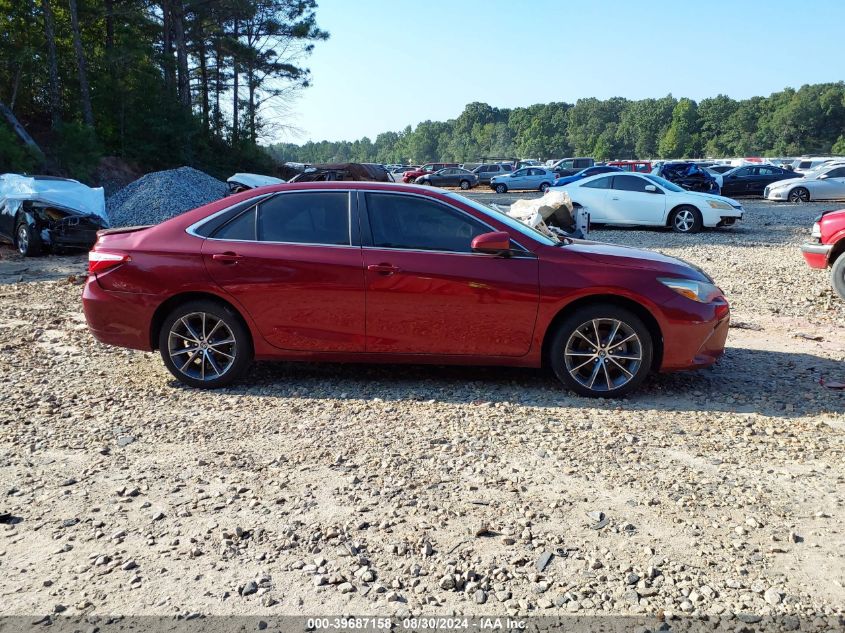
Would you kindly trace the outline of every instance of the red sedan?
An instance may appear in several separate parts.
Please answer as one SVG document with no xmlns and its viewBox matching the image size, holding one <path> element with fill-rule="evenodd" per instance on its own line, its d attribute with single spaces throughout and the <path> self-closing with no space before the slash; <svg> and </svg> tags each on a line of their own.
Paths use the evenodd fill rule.
<svg viewBox="0 0 845 633">
<path fill-rule="evenodd" d="M 419 186 L 362 182 L 324 182 L 278 185 L 250 190 L 180 215 L 157 226 L 103 230 L 89 257 L 90 271 L 82 298 L 90 331 L 102 343 L 143 350 L 159 350 L 166 366 L 182 383 L 203 388 L 223 387 L 243 375 L 253 360 L 282 360 L 500 365 L 538 367 L 547 362 L 565 385 L 585 396 L 620 396 L 637 387 L 651 370 L 667 371 L 709 366 L 722 355 L 728 330 L 729 306 L 722 293 L 704 272 L 682 261 L 656 253 L 586 241 L 552 239 L 499 212 L 456 194 Z"/>
</svg>

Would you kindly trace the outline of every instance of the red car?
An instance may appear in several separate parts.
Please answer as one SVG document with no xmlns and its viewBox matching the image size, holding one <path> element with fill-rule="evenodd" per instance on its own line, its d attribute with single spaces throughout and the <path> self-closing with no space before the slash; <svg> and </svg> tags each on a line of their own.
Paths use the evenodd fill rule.
<svg viewBox="0 0 845 633">
<path fill-rule="evenodd" d="M 92 335 L 103 343 L 148 351 L 158 349 L 168 369 L 185 384 L 206 388 L 224 386 L 243 375 L 253 359 L 487 365 L 538 367 L 547 362 L 565 385 L 585 396 L 621 396 L 640 384 L 651 370 L 671 371 L 712 365 L 722 354 L 728 330 L 729 306 L 722 293 L 704 272 L 682 261 L 651 252 L 581 240 L 558 241 L 492 209 L 454 193 L 409 185 L 364 182 L 322 182 L 277 185 L 254 189 L 199 208 L 152 227 L 102 230 L 89 258 L 89 275 L 83 291 L 84 310 Z"/>
<path fill-rule="evenodd" d="M 418 177 L 433 173 L 442 169 L 450 167 L 458 167 L 458 163 L 427 163 L 419 168 L 411 171 L 403 172 L 402 179 L 405 184 L 413 183 Z"/>
<path fill-rule="evenodd" d="M 845 301 L 845 209 L 836 211 L 827 211 L 815 219 L 811 235 L 814 241 L 801 246 L 802 253 L 805 260 L 810 267 L 820 269 L 831 268 L 831 282 L 836 293 Z"/>
</svg>

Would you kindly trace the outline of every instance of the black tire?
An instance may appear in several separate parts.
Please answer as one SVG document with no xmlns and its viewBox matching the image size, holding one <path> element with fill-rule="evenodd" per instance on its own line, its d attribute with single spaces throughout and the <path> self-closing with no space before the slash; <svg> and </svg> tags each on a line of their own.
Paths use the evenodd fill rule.
<svg viewBox="0 0 845 633">
<path fill-rule="evenodd" d="M 832 265 L 831 272 L 831 282 L 835 291 L 841 299 L 845 301 L 845 252 L 844 252 L 839 254 L 839 255 Z"/>
<path fill-rule="evenodd" d="M 700 232 L 703 227 L 703 219 L 700 211 L 692 206 L 684 205 L 674 210 L 670 217 L 670 225 L 674 232 L 685 234 L 694 234 Z"/>
<path fill-rule="evenodd" d="M 797 187 L 789 192 L 788 197 L 789 202 L 796 203 L 796 204 L 808 202 L 810 201 L 810 195 L 809 190 L 804 187 Z"/>
<path fill-rule="evenodd" d="M 622 397 L 638 387 L 647 376 L 651 369 L 653 354 L 653 342 L 650 332 L 639 317 L 629 310 L 615 305 L 598 303 L 579 308 L 558 325 L 554 333 L 549 350 L 549 359 L 555 374 L 564 385 L 582 396 L 611 398 Z M 601 345 L 595 346 L 589 341 L 597 341 Z M 611 359 L 615 355 L 622 363 Z"/>
<path fill-rule="evenodd" d="M 214 389 L 228 385 L 244 375 L 252 362 L 253 348 L 249 333 L 238 314 L 225 305 L 209 300 L 195 300 L 179 305 L 165 318 L 158 336 L 159 351 L 166 367 L 180 381 L 195 388 Z M 193 349 L 202 351 L 203 356 L 199 357 L 191 351 L 194 341 L 198 342 Z M 212 370 L 218 373 L 212 377 L 206 377 L 206 371 L 211 375 Z M 200 331 L 201 324 L 207 326 L 204 332 Z M 215 319 L 224 325 L 217 326 Z M 182 357 L 186 359 L 185 364 L 181 364 Z"/>
<path fill-rule="evenodd" d="M 539 188 L 540 191 L 545 194 L 547 192 L 551 185 L 549 183 L 545 182 L 541 184 Z"/>
<path fill-rule="evenodd" d="M 495 189 L 496 193 L 502 194 L 506 193 L 508 189 L 506 185 L 500 183 L 495 186 Z"/>
<path fill-rule="evenodd" d="M 470 181 L 466 180 L 461 180 L 459 185 L 462 190 L 469 190 L 471 187 Z"/>
<path fill-rule="evenodd" d="M 43 250 L 43 246 L 40 235 L 38 235 L 24 219 L 18 221 L 15 231 L 15 245 L 19 253 L 25 257 L 31 257 L 40 255 Z"/>
</svg>

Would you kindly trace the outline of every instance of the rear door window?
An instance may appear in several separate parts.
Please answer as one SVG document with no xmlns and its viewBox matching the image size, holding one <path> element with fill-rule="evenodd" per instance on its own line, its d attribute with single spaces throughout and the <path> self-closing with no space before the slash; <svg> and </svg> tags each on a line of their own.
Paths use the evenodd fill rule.
<svg viewBox="0 0 845 633">
<path fill-rule="evenodd" d="M 612 186 L 611 185 L 612 177 L 608 176 L 609 177 L 599 178 L 595 180 L 587 182 L 580 186 L 589 188 L 608 189 Z"/>
<path fill-rule="evenodd" d="M 256 208 L 254 205 L 251 209 L 237 216 L 218 229 L 212 236 L 214 239 L 227 240 L 252 241 L 256 240 Z"/>
<path fill-rule="evenodd" d="M 286 193 L 274 197 L 259 206 L 257 221 L 257 236 L 259 241 L 327 245 L 350 245 L 349 195 L 346 191 Z"/>
</svg>

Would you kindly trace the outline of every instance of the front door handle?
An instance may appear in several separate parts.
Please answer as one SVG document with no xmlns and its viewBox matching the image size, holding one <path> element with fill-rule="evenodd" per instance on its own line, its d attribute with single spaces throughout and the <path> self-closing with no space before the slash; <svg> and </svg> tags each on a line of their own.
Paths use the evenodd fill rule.
<svg viewBox="0 0 845 633">
<path fill-rule="evenodd" d="M 244 257 L 233 252 L 224 252 L 222 253 L 217 253 L 212 255 L 212 259 L 221 263 L 229 265 L 236 263 Z"/>
<path fill-rule="evenodd" d="M 399 267 L 389 264 L 383 263 L 381 264 L 367 265 L 367 270 L 371 272 L 375 272 L 384 275 L 391 275 L 400 272 L 401 269 Z"/>
<path fill-rule="evenodd" d="M 619 198 L 620 197 L 611 197 L 611 200 L 617 200 L 618 202 Z"/>
</svg>

